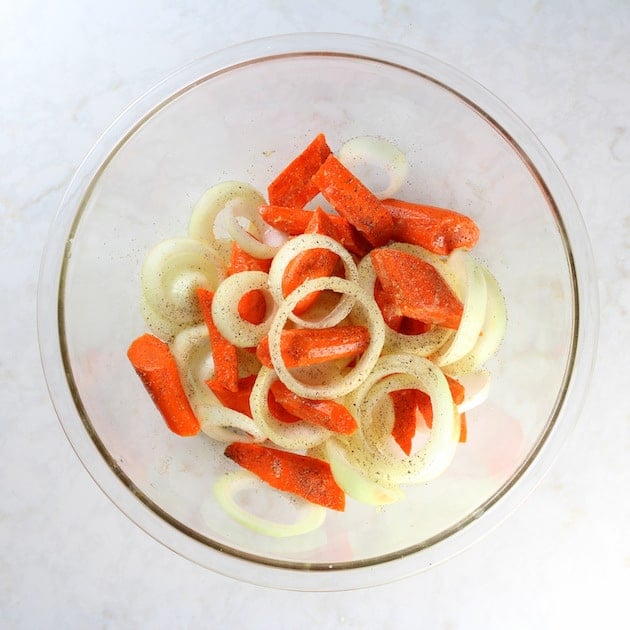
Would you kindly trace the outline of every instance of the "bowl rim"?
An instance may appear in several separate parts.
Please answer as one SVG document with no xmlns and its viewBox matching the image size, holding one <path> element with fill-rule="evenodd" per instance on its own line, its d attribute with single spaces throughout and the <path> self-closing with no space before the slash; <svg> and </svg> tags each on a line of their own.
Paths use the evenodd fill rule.
<svg viewBox="0 0 630 630">
<path fill-rule="evenodd" d="M 67 189 L 53 221 L 41 261 L 37 301 L 38 332 L 40 355 L 49 394 L 63 429 L 79 459 L 99 487 L 127 517 L 155 539 L 182 556 L 221 574 L 256 584 L 294 590 L 343 590 L 382 584 L 420 572 L 459 553 L 496 527 L 528 496 L 550 468 L 577 421 L 591 378 L 597 344 L 598 308 L 594 263 L 586 229 L 574 198 L 560 170 L 531 130 L 502 101 L 464 73 L 422 52 L 378 39 L 335 33 L 296 33 L 251 40 L 206 55 L 169 74 L 127 107 L 101 135 L 78 168 Z M 404 69 L 440 85 L 462 100 L 496 129 L 520 156 L 545 195 L 563 241 L 571 280 L 574 314 L 571 349 L 562 385 L 544 432 L 511 478 L 476 511 L 441 533 L 413 547 L 363 561 L 315 565 L 270 560 L 219 545 L 172 518 L 141 492 L 111 457 L 91 426 L 74 382 L 65 347 L 63 299 L 66 267 L 70 254 L 70 247 L 81 213 L 97 181 L 111 159 L 140 126 L 171 101 L 201 83 L 242 66 L 278 58 L 309 55 L 356 58 Z"/>
</svg>

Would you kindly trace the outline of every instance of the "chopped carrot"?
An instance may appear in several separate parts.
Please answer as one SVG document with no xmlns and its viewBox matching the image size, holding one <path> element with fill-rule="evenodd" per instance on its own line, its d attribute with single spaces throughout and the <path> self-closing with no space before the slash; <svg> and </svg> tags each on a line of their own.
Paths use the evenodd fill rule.
<svg viewBox="0 0 630 630">
<path fill-rule="evenodd" d="M 215 378 L 210 379 L 205 382 L 218 399 L 225 407 L 252 417 L 249 400 L 256 379 L 256 375 L 250 375 L 250 376 L 239 378 L 237 390 L 233 391 L 227 388 Z"/>
<path fill-rule="evenodd" d="M 268 272 L 271 264 L 271 259 L 260 259 L 253 256 L 244 250 L 235 241 L 232 246 L 230 263 L 227 270 L 227 276 L 244 271 L 259 271 Z M 238 304 L 238 313 L 245 320 L 254 324 L 260 324 L 264 319 L 267 312 L 267 305 L 263 291 L 253 290 L 243 295 Z"/>
<path fill-rule="evenodd" d="M 465 395 L 465 390 L 463 385 L 458 381 L 447 375 L 446 374 L 446 378 L 454 403 L 458 405 L 464 401 Z"/>
<path fill-rule="evenodd" d="M 259 212 L 263 220 L 269 225 L 280 231 L 293 236 L 299 235 L 304 233 L 313 215 L 313 211 L 302 209 L 298 207 L 291 207 L 268 205 L 259 206 Z"/>
<path fill-rule="evenodd" d="M 416 431 L 417 421 L 417 390 L 409 389 L 391 391 L 390 396 L 392 400 L 394 408 L 394 422 L 392 430 L 392 436 L 404 452 L 409 455 L 411 451 L 412 441 Z"/>
<path fill-rule="evenodd" d="M 324 135 L 320 133 L 272 182 L 268 187 L 268 198 L 271 205 L 304 207 L 319 191 L 317 186 L 311 179 L 325 161 L 331 152 Z"/>
<path fill-rule="evenodd" d="M 430 329 L 430 325 L 424 322 L 414 319 L 407 317 L 403 317 L 397 332 L 408 335 L 417 335 L 422 334 L 426 332 Z"/>
<path fill-rule="evenodd" d="M 306 281 L 317 278 L 331 276 L 335 270 L 339 256 L 332 251 L 322 248 L 315 248 L 300 253 L 291 260 L 285 269 L 282 280 L 282 287 L 283 295 L 286 296 Z M 319 296 L 320 292 L 316 291 L 301 299 L 292 311 L 297 315 L 302 314 L 312 306 Z"/>
<path fill-rule="evenodd" d="M 350 325 L 321 329 L 287 329 L 282 332 L 280 341 L 281 351 L 285 364 L 288 368 L 299 367 L 317 364 L 332 360 L 355 356 L 365 351 L 369 344 L 370 338 L 368 329 L 362 326 L 354 326 Z M 272 367 L 268 340 L 265 336 L 258 345 L 256 355 L 263 365 Z"/>
<path fill-rule="evenodd" d="M 289 412 L 304 421 L 321 426 L 333 432 L 345 435 L 349 435 L 355 432 L 357 428 L 357 422 L 344 405 L 332 400 L 318 400 L 310 399 L 299 396 L 286 387 L 281 381 L 275 381 L 270 388 L 276 401 Z"/>
<path fill-rule="evenodd" d="M 461 413 L 460 416 L 460 435 L 459 442 L 464 444 L 467 440 L 467 428 L 466 413 Z"/>
<path fill-rule="evenodd" d="M 286 423 L 293 423 L 301 421 L 302 419 L 292 414 L 276 401 L 276 399 L 271 390 L 268 390 L 267 401 L 270 413 L 278 421 Z"/>
<path fill-rule="evenodd" d="M 380 310 L 386 325 L 393 330 L 398 331 L 400 328 L 404 318 L 399 312 L 395 305 L 395 302 L 390 298 L 389 293 L 385 292 L 380 281 L 377 278 L 374 284 L 374 288 L 373 292 L 374 298 Z"/>
<path fill-rule="evenodd" d="M 393 240 L 411 243 L 421 246 L 435 253 L 446 255 L 457 248 L 472 249 L 478 241 L 479 235 L 479 228 L 471 218 L 451 210 L 407 202 L 395 199 L 386 199 L 382 203 L 393 219 Z"/>
<path fill-rule="evenodd" d="M 463 305 L 436 269 L 429 263 L 411 254 L 393 249 L 379 249 L 369 252 L 378 278 L 393 304 L 398 314 L 428 323 L 434 324 L 454 329 L 458 328 L 463 311 Z"/>
<path fill-rule="evenodd" d="M 312 457 L 281 450 L 257 444 L 234 442 L 226 447 L 225 455 L 242 467 L 248 470 L 273 487 L 277 489 L 295 494 L 313 503 L 342 512 L 345 508 L 345 495 L 334 479 L 328 462 Z"/>
<path fill-rule="evenodd" d="M 196 292 L 202 314 L 208 330 L 214 365 L 214 379 L 230 391 L 235 392 L 238 390 L 238 365 L 237 348 L 223 337 L 213 321 L 212 312 L 212 305 L 214 294 L 206 289 L 199 287 Z"/>
<path fill-rule="evenodd" d="M 322 234 L 334 239 L 342 245 L 350 252 L 362 258 L 371 248 L 370 244 L 362 236 L 344 217 L 328 213 L 319 208 L 311 213 L 312 217 L 304 231 L 306 233 L 311 233 Z"/>
<path fill-rule="evenodd" d="M 393 233 L 393 220 L 391 216 L 381 203 L 332 153 L 313 177 L 313 181 L 333 208 L 360 232 L 374 246 L 380 246 L 386 244 L 390 239 Z"/>
<path fill-rule="evenodd" d="M 131 343 L 127 355 L 136 372 L 147 390 L 171 431 L 181 436 L 194 436 L 200 431 L 200 424 L 191 407 L 183 387 L 175 360 L 167 344 L 151 334 L 144 334 Z"/>
</svg>

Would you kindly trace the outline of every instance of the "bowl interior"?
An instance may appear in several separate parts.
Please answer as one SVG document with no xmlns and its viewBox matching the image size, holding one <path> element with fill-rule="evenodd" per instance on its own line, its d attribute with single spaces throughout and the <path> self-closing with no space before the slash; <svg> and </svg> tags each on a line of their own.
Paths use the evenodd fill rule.
<svg viewBox="0 0 630 630">
<path fill-rule="evenodd" d="M 522 149 L 493 119 L 434 75 L 355 54 L 298 53 L 261 58 L 210 73 L 176 91 L 141 119 L 106 157 L 89 185 L 72 228 L 61 274 L 59 327 L 64 367 L 80 418 L 96 447 L 93 457 L 105 459 L 113 475 L 135 495 L 133 511 L 149 511 L 203 546 L 267 564 L 299 569 L 353 567 L 382 562 L 427 548 L 461 530 L 491 507 L 525 469 L 553 425 L 565 390 L 574 351 L 575 300 L 570 257 L 555 203 Z M 407 500 L 377 510 L 351 501 L 345 514 L 330 513 L 322 530 L 298 538 L 278 540 L 259 535 L 230 520 L 214 502 L 212 484 L 220 472 L 236 468 L 222 454 L 222 447 L 203 437 L 184 440 L 169 433 L 125 357 L 129 342 L 145 330 L 140 310 L 140 267 L 147 250 L 162 239 L 185 234 L 192 205 L 208 187 L 223 180 L 244 180 L 264 192 L 273 176 L 319 132 L 324 132 L 333 149 L 355 135 L 377 135 L 390 139 L 409 156 L 410 176 L 399 196 L 468 213 L 480 226 L 482 236 L 474 254 L 496 274 L 508 306 L 508 332 L 499 354 L 489 365 L 493 378 L 489 402 L 468 414 L 468 442 L 460 446 L 453 465 L 437 481 L 406 489 Z"/>
</svg>

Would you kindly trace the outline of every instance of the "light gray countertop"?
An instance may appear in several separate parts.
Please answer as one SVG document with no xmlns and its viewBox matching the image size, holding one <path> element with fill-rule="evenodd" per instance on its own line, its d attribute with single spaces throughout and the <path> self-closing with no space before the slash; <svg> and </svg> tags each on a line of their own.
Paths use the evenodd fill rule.
<svg viewBox="0 0 630 630">
<path fill-rule="evenodd" d="M 628 627 L 627 597 L 630 590 L 630 459 L 630 406 L 624 396 L 628 388 L 630 233 L 630 4 L 621 0 L 577 2 L 401 2 L 396 0 L 204 2 L 138 1 L 89 2 L 28 0 L 20 3 L 3 2 L 0 12 L 0 252 L 3 305 L 0 363 L 1 388 L 0 457 L 4 468 L 0 480 L 0 628 L 294 628 L 315 625 L 319 628 L 549 628 Z M 50 223 L 75 169 L 99 135 L 122 109 L 168 72 L 197 57 L 230 44 L 262 36 L 297 31 L 347 32 L 386 39 L 421 50 L 463 70 L 507 103 L 535 132 L 561 168 L 580 206 L 592 243 L 599 281 L 601 320 L 598 362 L 581 420 L 548 476 L 517 511 L 475 546 L 428 572 L 382 587 L 346 593 L 290 593 L 242 584 L 200 568 L 157 543 L 127 519 L 95 485 L 68 444 L 49 400 L 39 361 L 35 321 L 38 265 Z"/>
</svg>

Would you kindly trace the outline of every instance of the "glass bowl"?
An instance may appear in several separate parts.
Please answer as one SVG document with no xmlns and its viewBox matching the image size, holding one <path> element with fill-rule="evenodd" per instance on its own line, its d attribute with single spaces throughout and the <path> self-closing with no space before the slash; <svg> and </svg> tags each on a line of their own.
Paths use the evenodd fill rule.
<svg viewBox="0 0 630 630">
<path fill-rule="evenodd" d="M 253 583 L 299 590 L 338 590 L 385 583 L 423 570 L 465 548 L 503 519 L 541 479 L 576 421 L 590 376 L 597 335 L 596 283 L 587 235 L 574 200 L 559 171 L 532 132 L 494 96 L 460 72 L 419 52 L 371 39 L 331 34 L 298 34 L 253 41 L 209 55 L 172 74 L 129 107 L 102 136 L 77 171 L 62 202 L 43 257 L 39 289 L 38 318 L 41 355 L 51 397 L 70 443 L 97 484 L 132 521 L 177 553 L 222 574 Z M 162 239 L 185 234 L 192 206 L 206 189 L 224 179 L 247 181 L 260 190 L 320 131 L 333 148 L 358 135 L 377 135 L 390 139 L 409 156 L 410 175 L 402 196 L 470 214 L 480 226 L 481 237 L 474 254 L 493 271 L 502 288 L 509 312 L 507 335 L 498 354 L 488 366 L 494 376 L 488 402 L 468 414 L 468 442 L 459 446 L 453 464 L 438 480 L 408 489 L 405 501 L 378 509 L 350 502 L 346 513 L 329 513 L 324 526 L 311 534 L 280 540 L 258 534 L 231 520 L 213 501 L 212 483 L 228 463 L 221 448 L 204 437 L 181 439 L 167 430 L 125 357 L 130 341 L 146 330 L 140 311 L 140 267 L 147 251 Z"/>
</svg>

